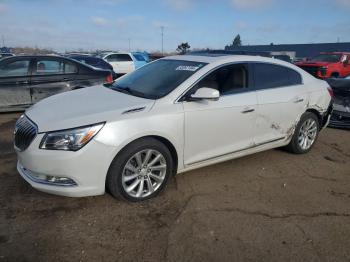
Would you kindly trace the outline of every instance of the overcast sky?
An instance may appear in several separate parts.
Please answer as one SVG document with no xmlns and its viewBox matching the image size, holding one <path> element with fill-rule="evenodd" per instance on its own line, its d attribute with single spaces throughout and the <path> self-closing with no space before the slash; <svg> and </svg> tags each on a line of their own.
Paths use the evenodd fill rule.
<svg viewBox="0 0 350 262">
<path fill-rule="evenodd" d="M 82 49 L 86 50 L 101 49 L 128 50 L 130 40 L 132 49 L 151 51 L 161 50 L 161 32 L 160 27 L 164 25 L 164 50 L 169 51 L 174 51 L 179 43 L 188 41 L 192 48 L 222 48 L 227 44 L 231 43 L 234 36 L 239 33 L 244 44 L 295 43 L 336 42 L 339 36 L 340 41 L 350 41 L 350 0 L 171 0 L 16 0 L 0 0 L 0 36 L 3 35 L 7 46 L 35 46 L 52 48 L 59 51 Z"/>
</svg>

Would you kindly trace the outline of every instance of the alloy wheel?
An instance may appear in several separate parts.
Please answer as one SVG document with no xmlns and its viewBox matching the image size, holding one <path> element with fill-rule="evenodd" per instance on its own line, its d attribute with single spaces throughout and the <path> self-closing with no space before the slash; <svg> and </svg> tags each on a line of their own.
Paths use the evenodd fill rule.
<svg viewBox="0 0 350 262">
<path fill-rule="evenodd" d="M 144 198 L 152 194 L 158 190 L 163 183 L 166 176 L 167 166 L 165 158 L 161 153 L 156 150 L 152 149 L 148 149 L 137 152 L 129 159 L 124 167 L 122 175 L 122 185 L 125 192 L 130 196 L 136 198 Z"/>
<path fill-rule="evenodd" d="M 307 150 L 311 148 L 316 139 L 318 131 L 318 127 L 316 122 L 314 119 L 310 118 L 306 120 L 305 120 L 300 129 L 298 139 L 298 143 L 301 149 L 303 150 Z"/>
</svg>

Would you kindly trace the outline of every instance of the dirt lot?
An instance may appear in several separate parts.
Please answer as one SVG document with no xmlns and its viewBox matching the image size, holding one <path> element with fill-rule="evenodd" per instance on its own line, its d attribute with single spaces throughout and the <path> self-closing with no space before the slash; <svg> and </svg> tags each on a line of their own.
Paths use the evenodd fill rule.
<svg viewBox="0 0 350 262">
<path fill-rule="evenodd" d="M 17 114 L 0 114 L 0 261 L 350 261 L 350 131 L 328 129 L 323 132 L 313 150 L 308 155 L 292 155 L 280 150 L 272 150 L 179 175 L 171 181 L 166 191 L 157 198 L 143 203 L 133 204 L 114 200 L 110 195 L 78 199 L 53 196 L 33 190 L 17 173 L 15 167 L 16 157 L 12 148 L 12 131 Z"/>
</svg>

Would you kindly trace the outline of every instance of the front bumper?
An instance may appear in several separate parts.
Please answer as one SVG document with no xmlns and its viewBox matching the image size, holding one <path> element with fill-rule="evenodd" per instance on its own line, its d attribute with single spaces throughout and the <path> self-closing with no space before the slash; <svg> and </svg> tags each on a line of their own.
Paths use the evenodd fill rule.
<svg viewBox="0 0 350 262">
<path fill-rule="evenodd" d="M 334 110 L 331 116 L 330 122 L 329 125 L 331 127 L 339 128 L 350 129 L 350 112 L 336 111 Z"/>
<path fill-rule="evenodd" d="M 114 151 L 113 147 L 104 144 L 93 139 L 84 147 L 80 150 L 75 152 L 54 150 L 47 150 L 39 149 L 40 142 L 44 134 L 39 134 L 25 151 L 17 151 L 18 160 L 17 169 L 20 174 L 31 186 L 40 191 L 58 195 L 73 197 L 80 197 L 98 195 L 104 194 L 105 190 L 105 181 L 109 166 L 114 157 Z M 41 176 L 64 177 L 69 178 L 77 184 L 61 185 L 53 185 L 36 178 Z"/>
</svg>

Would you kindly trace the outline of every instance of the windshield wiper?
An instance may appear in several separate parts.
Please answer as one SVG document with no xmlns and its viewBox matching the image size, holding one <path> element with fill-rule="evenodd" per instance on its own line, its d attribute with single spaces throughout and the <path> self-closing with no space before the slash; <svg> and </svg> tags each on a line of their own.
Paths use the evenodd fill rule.
<svg viewBox="0 0 350 262">
<path fill-rule="evenodd" d="M 128 87 L 123 88 L 116 86 L 115 88 L 119 91 L 124 92 L 122 93 L 132 94 L 132 92 L 130 88 Z"/>
<path fill-rule="evenodd" d="M 112 85 L 112 88 L 123 93 L 129 94 L 135 96 L 144 98 L 148 98 L 149 100 L 149 98 L 145 93 L 131 89 L 130 87 L 122 87 L 114 85 L 113 87 Z"/>
</svg>

